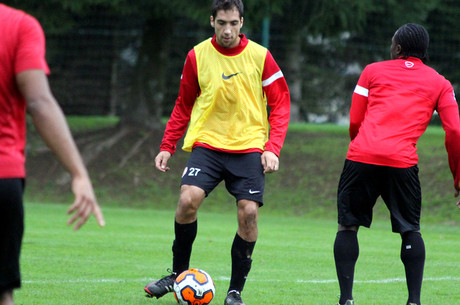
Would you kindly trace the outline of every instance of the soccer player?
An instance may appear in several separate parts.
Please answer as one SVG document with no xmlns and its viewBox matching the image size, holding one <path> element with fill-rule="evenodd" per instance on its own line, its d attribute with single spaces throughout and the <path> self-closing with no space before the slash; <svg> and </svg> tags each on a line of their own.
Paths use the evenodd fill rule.
<svg viewBox="0 0 460 305">
<path fill-rule="evenodd" d="M 19 265 L 19 259 L 24 228 L 23 195 L 25 180 L 25 156 L 26 110 L 28 111 L 38 132 L 72 177 L 72 190 L 76 198 L 69 209 L 69 214 L 74 213 L 68 223 L 76 223 L 75 230 L 79 229 L 93 212 L 100 226 L 104 225 L 103 215 L 98 205 L 88 173 L 74 142 L 60 107 L 51 93 L 46 74 L 50 72 L 45 59 L 45 36 L 37 20 L 22 11 L 0 4 L 0 171 L 0 305 L 13 305 L 13 289 L 19 288 L 21 283 Z"/>
<path fill-rule="evenodd" d="M 349 130 L 351 141 L 338 187 L 338 230 L 334 246 L 334 254 L 337 274 L 341 293 L 338 305 L 354 305 L 352 291 L 355 265 L 359 252 L 357 233 L 360 226 L 370 227 L 372 219 L 372 209 L 380 195 L 391 213 L 392 231 L 401 235 L 402 241 L 400 257 L 405 269 L 408 292 L 407 305 L 420 305 L 420 298 L 425 258 L 425 246 L 420 232 L 421 190 L 418 174 L 416 146 L 418 140 L 429 124 L 434 111 L 438 112 L 446 134 L 445 141 L 450 168 L 453 174 L 455 194 L 457 198 L 460 188 L 460 129 L 459 112 L 452 85 L 442 76 L 425 64 L 428 58 L 429 35 L 423 26 L 415 24 L 405 24 L 398 29 L 393 36 L 390 50 L 391 60 L 371 64 L 366 66 L 360 77 L 353 94 L 350 115 L 350 125 Z"/>
<path fill-rule="evenodd" d="M 149 296 L 158 298 L 172 291 L 174 279 L 181 272 L 188 269 L 193 244 L 197 231 L 197 212 L 204 198 L 224 179 L 227 190 L 236 198 L 238 227 L 231 249 L 232 269 L 229 290 L 224 304 L 231 305 L 244 304 L 240 296 L 252 263 L 251 258 L 258 234 L 257 224 L 259 207 L 263 204 L 265 174 L 278 171 L 279 155 L 288 127 L 290 111 L 290 96 L 284 76 L 269 51 L 265 48 L 248 39 L 239 31 L 243 25 L 243 3 L 239 0 L 215 0 L 212 6 L 211 25 L 215 31 L 215 36 L 197 45 L 188 53 L 183 70 L 178 99 L 166 127 L 159 154 L 155 158 L 156 168 L 163 172 L 169 170 L 167 163 L 176 148 L 176 144 L 188 128 L 184 141 L 183 150 L 192 151 L 182 176 L 179 201 L 175 215 L 175 238 L 173 244 L 173 268 L 171 274 L 144 287 Z M 271 115 L 267 115 L 267 104 Z"/>
</svg>

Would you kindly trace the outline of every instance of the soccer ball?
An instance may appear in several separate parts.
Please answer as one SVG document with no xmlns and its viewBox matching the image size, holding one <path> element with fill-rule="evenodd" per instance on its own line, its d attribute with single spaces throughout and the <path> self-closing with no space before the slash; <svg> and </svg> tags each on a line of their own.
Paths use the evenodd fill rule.
<svg viewBox="0 0 460 305">
<path fill-rule="evenodd" d="M 203 305 L 210 304 L 215 294 L 215 286 L 213 281 L 209 274 L 202 270 L 198 269 L 190 269 L 185 271 L 178 275 L 174 283 L 174 295 L 178 303 L 184 305 Z"/>
</svg>

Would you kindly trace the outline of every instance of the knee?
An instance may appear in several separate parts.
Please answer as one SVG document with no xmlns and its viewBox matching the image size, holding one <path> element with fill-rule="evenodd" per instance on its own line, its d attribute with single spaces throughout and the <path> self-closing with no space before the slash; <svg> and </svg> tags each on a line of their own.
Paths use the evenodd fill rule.
<svg viewBox="0 0 460 305">
<path fill-rule="evenodd" d="M 338 232 L 345 231 L 351 231 L 358 232 L 359 228 L 359 226 L 344 226 L 340 224 L 338 226 Z"/>
<path fill-rule="evenodd" d="M 193 198 L 193 196 L 187 193 L 183 193 L 185 194 L 181 194 L 179 199 L 178 206 L 178 210 L 182 212 L 180 213 L 187 214 L 193 214 L 197 212 L 199 204 L 197 204 L 197 200 Z"/>
<path fill-rule="evenodd" d="M 425 259 L 425 247 L 423 239 L 419 231 L 412 231 L 401 234 L 402 238 L 401 253 L 401 259 L 403 262 L 420 259 L 423 260 Z"/>
<path fill-rule="evenodd" d="M 204 198 L 204 191 L 198 188 L 192 187 L 182 187 L 176 212 L 176 218 L 180 223 L 192 221 L 196 219 L 196 215 L 199 208 Z"/>
<path fill-rule="evenodd" d="M 258 214 L 258 207 L 257 203 L 251 203 L 247 204 L 243 204 L 239 207 L 238 212 L 239 219 L 240 219 L 242 223 L 247 224 L 253 224 L 253 225 L 257 224 Z"/>
</svg>

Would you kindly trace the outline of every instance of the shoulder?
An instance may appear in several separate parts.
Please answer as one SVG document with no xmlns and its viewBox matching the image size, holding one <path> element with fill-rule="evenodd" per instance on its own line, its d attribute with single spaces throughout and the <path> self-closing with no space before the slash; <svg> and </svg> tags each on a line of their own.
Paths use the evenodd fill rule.
<svg viewBox="0 0 460 305">
<path fill-rule="evenodd" d="M 213 38 L 209 38 L 201 42 L 194 46 L 194 47 L 189 53 L 193 51 L 193 52 L 201 50 L 207 47 L 208 47 L 212 46 L 211 39 Z"/>
<path fill-rule="evenodd" d="M 248 40 L 248 46 L 253 48 L 261 52 L 265 52 L 265 54 L 268 50 L 267 48 L 249 39 Z"/>
<path fill-rule="evenodd" d="M 24 11 L 5 5 L 1 3 L 0 4 L 0 11 L 2 18 L 2 20 L 12 18 L 22 17 L 23 15 L 27 15 Z"/>
<path fill-rule="evenodd" d="M 2 17 L 0 21 L 8 23 L 10 26 L 12 25 L 24 27 L 31 27 L 38 28 L 42 29 L 37 19 L 31 15 L 21 10 L 17 9 L 4 5 L 0 3 L 0 14 Z"/>
<path fill-rule="evenodd" d="M 269 53 L 268 49 L 255 42 L 251 40 L 248 40 L 248 43 L 245 49 L 249 51 L 251 55 L 250 56 L 257 60 L 263 61 L 264 63 L 268 56 L 271 60 L 272 58 L 272 57 L 267 55 L 269 54 Z"/>
<path fill-rule="evenodd" d="M 386 67 L 394 66 L 397 63 L 393 60 L 387 60 L 385 61 L 380 61 L 371 63 L 365 66 L 365 70 L 369 70 L 382 69 Z"/>
<path fill-rule="evenodd" d="M 449 80 L 448 80 L 442 75 L 433 68 L 425 64 L 422 64 L 423 74 L 423 76 L 433 84 L 435 84 L 439 86 L 443 86 L 448 88 L 452 87 L 452 86 Z"/>
<path fill-rule="evenodd" d="M 36 18 L 20 10 L 16 9 L 0 4 L 0 35 L 2 39 L 2 43 L 5 45 L 15 45 L 15 48 L 26 46 L 29 48 L 39 48 L 44 47 L 45 36 L 42 27 Z"/>
<path fill-rule="evenodd" d="M 248 48 L 252 49 L 254 53 L 260 54 L 260 55 L 265 57 L 269 52 L 267 48 L 253 41 L 248 39 L 248 43 L 246 48 Z"/>
</svg>

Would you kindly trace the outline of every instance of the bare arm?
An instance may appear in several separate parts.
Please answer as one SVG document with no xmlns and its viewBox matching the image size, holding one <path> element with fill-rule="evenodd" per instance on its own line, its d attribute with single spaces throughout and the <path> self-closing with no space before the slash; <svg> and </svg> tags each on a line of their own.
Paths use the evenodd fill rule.
<svg viewBox="0 0 460 305">
<path fill-rule="evenodd" d="M 68 214 L 75 213 L 68 222 L 69 225 L 77 221 L 74 230 L 78 230 L 87 220 L 93 212 L 100 226 L 104 226 L 105 222 L 97 201 L 88 173 L 69 129 L 62 110 L 53 96 L 50 90 L 47 78 L 43 70 L 28 70 L 20 73 L 16 76 L 16 81 L 19 89 L 26 101 L 27 105 L 27 109 L 39 134 L 57 157 L 63 166 L 70 174 L 72 178 L 72 191 L 75 196 L 75 200 L 68 210 Z"/>
</svg>

